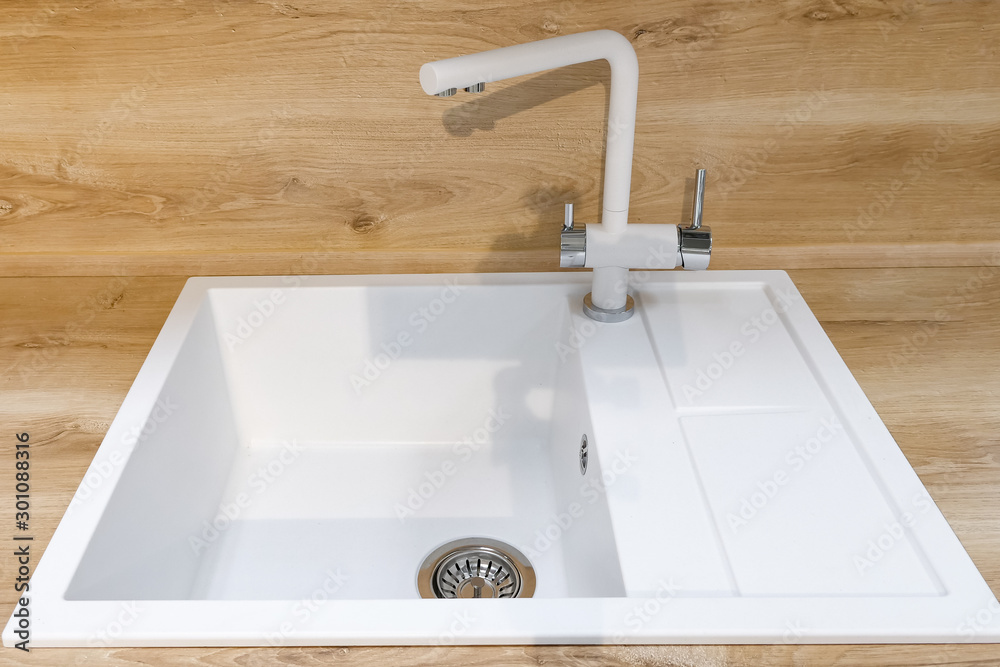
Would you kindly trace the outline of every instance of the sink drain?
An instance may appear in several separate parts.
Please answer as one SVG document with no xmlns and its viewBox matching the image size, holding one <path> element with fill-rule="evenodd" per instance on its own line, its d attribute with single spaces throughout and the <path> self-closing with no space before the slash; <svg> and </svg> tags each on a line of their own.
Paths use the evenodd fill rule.
<svg viewBox="0 0 1000 667">
<path fill-rule="evenodd" d="M 453 599 L 464 598 L 502 598 L 531 597 L 535 587 L 534 571 L 524 555 L 510 545 L 488 538 L 466 538 L 450 542 L 434 550 L 423 562 L 418 572 L 417 585 L 421 597 Z"/>
</svg>

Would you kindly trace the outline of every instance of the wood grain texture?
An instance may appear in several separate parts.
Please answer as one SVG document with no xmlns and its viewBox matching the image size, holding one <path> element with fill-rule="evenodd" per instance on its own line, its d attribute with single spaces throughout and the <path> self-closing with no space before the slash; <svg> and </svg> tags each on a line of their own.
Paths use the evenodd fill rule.
<svg viewBox="0 0 1000 667">
<path fill-rule="evenodd" d="M 3 2 L 0 24 L 0 275 L 223 274 L 326 273 L 553 269 L 563 201 L 575 200 L 580 221 L 594 221 L 599 205 L 608 70 L 603 61 L 490 85 L 484 95 L 437 99 L 423 95 L 416 80 L 420 63 L 435 59 L 590 29 L 613 28 L 630 37 L 641 67 L 631 219 L 636 222 L 681 222 L 687 214 L 690 176 L 698 165 L 709 168 L 706 220 L 716 232 L 716 268 L 758 268 L 977 265 L 1000 250 L 1000 10 L 987 0 L 637 0 L 629 3 L 531 0 L 500 2 L 371 0 L 364 2 L 56 2 Z"/>
<path fill-rule="evenodd" d="M 995 516 L 1000 503 L 1000 413 L 995 408 L 1000 389 L 1000 267 L 927 269 L 803 270 L 790 274 L 996 595 L 1000 590 L 1000 525 Z M 32 531 L 39 551 L 47 544 L 184 282 L 182 277 L 0 278 L 0 434 L 31 433 L 34 487 Z M 9 650 L 0 651 L 0 664 L 73 665 L 306 665 L 319 664 L 386 665 L 446 664 L 455 665 L 691 665 L 720 666 L 837 664 L 842 665 L 990 665 L 1000 663 L 1000 647 L 951 645 L 947 646 L 808 646 L 372 648 L 36 650 L 28 656 Z M 13 606 L 14 559 L 9 553 L 0 559 L 0 609 L 5 615 Z M 1 436 L 0 462 L 12 462 L 13 437 Z M 11 485 L 0 483 L 0 509 L 13 506 Z"/>
<path fill-rule="evenodd" d="M 615 28 L 633 40 L 641 68 L 631 220 L 680 223 L 686 216 L 693 168 L 709 168 L 706 219 L 717 235 L 713 268 L 838 268 L 792 272 L 795 281 L 995 593 L 1000 593 L 1000 417 L 996 409 L 1000 347 L 1000 153 L 1000 10 L 988 0 L 748 0 L 596 2 L 311 1 L 3 2 L 0 21 L 0 277 L 0 433 L 32 433 L 36 547 L 46 546 L 187 275 L 553 270 L 563 201 L 576 201 L 579 221 L 594 221 L 599 205 L 608 69 L 599 62 L 489 86 L 485 95 L 438 100 L 422 95 L 415 74 L 423 61 L 596 28 Z M 399 664 L 532 665 L 999 664 L 1000 650 L 993 646 L 575 647 L 50 650 L 0 653 L 0 664 L 218 665 Z M 0 558 L 0 582 L 11 582 L 14 563 Z M 0 438 L 0 460 L 10 461 L 13 441 Z M 11 507 L 11 488 L 0 484 L 0 507 Z M 967 268 L 852 270 L 864 267 L 985 267 Z M 2 585 L 2 609 L 13 607 L 13 591 Z"/>
</svg>

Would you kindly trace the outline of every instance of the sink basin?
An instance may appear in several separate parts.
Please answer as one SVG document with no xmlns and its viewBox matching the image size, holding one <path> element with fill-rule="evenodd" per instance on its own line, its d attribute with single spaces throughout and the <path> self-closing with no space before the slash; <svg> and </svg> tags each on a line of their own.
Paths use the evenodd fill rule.
<svg viewBox="0 0 1000 667">
<path fill-rule="evenodd" d="M 1000 606 L 786 274 L 769 271 L 636 274 L 636 316 L 621 324 L 595 324 L 579 310 L 591 276 L 581 273 L 411 276 L 196 278 L 188 281 L 31 580 L 32 646 L 183 645 L 1000 641 Z M 531 597 L 504 599 L 423 599 L 417 573 L 426 558 L 448 542 L 469 539 L 504 544 L 531 564 L 535 586 Z M 5 646 L 20 641 L 16 616 L 2 633 Z"/>
</svg>

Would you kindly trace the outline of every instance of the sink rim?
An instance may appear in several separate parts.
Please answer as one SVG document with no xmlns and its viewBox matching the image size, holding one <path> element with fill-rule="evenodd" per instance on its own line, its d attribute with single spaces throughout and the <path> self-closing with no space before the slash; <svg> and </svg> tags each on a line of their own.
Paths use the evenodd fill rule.
<svg viewBox="0 0 1000 667">
<path fill-rule="evenodd" d="M 668 583 L 649 598 L 529 598 L 486 603 L 481 600 L 329 600 L 320 605 L 308 622 L 281 635 L 279 644 L 337 643 L 346 645 L 464 643 L 639 643 L 660 642 L 735 643 L 815 642 L 824 643 L 977 641 L 1000 642 L 1000 622 L 970 636 L 959 620 L 980 609 L 1000 611 L 995 597 L 939 512 L 923 525 L 944 541 L 923 544 L 935 559 L 945 558 L 961 566 L 955 570 L 940 570 L 946 594 L 908 599 L 904 620 L 886 624 L 886 615 L 899 614 L 899 598 L 707 598 L 685 597 Z M 130 601 L 68 601 L 62 597 L 131 454 L 121 441 L 127 424 L 145 423 L 204 296 L 212 289 L 284 287 L 288 288 L 439 285 L 446 279 L 458 279 L 467 285 L 566 285 L 583 295 L 590 283 L 589 273 L 568 273 L 189 278 L 139 372 L 84 479 L 95 473 L 102 480 L 85 503 L 72 502 L 32 578 L 33 642 L 36 646 L 118 645 L 263 645 L 271 643 L 264 619 L 282 618 L 292 600 L 244 601 L 210 600 L 156 600 L 136 602 L 142 613 L 112 638 L 79 629 L 78 618 L 117 619 Z M 797 291 L 784 271 L 717 271 L 706 273 L 652 273 L 636 291 L 640 296 L 646 284 L 736 282 Z M 860 404 L 854 407 L 882 423 L 810 310 L 807 315 L 792 314 L 798 333 L 823 355 Z M 919 480 L 907 462 L 906 469 L 879 470 L 895 491 L 909 491 Z M 609 625 L 606 618 L 624 619 L 646 604 L 658 611 L 636 629 L 623 622 Z M 448 635 L 458 613 L 484 620 Z M 790 626 L 789 612 L 797 618 L 822 618 L 821 628 Z M 2 634 L 5 646 L 15 642 L 13 617 Z M 517 606 L 517 623 L 500 604 Z M 906 460 L 890 438 L 897 462 Z M 100 472 L 100 464 L 111 464 L 110 474 Z M 372 629 L 390 625 L 390 631 Z"/>
</svg>

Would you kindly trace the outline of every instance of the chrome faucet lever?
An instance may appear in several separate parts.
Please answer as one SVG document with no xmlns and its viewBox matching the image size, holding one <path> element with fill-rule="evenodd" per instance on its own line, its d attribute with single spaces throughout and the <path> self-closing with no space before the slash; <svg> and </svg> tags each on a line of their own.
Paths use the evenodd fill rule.
<svg viewBox="0 0 1000 667">
<path fill-rule="evenodd" d="M 692 221 L 689 227 L 678 227 L 679 241 L 679 253 L 682 267 L 689 270 L 705 270 L 709 265 L 712 247 L 712 238 L 710 226 L 702 226 L 703 209 L 706 173 L 706 169 L 698 169 L 696 173 L 696 186 L 692 210 Z"/>
<path fill-rule="evenodd" d="M 574 204 L 566 202 L 564 210 L 564 221 L 561 233 L 561 243 L 560 266 L 567 268 L 584 268 L 586 263 L 586 244 L 587 234 L 586 227 L 576 228 L 574 220 Z"/>
<path fill-rule="evenodd" d="M 690 226 L 691 229 L 699 229 L 702 224 L 702 214 L 704 199 L 704 194 L 706 173 L 706 169 L 698 169 L 696 173 L 696 189 L 694 197 L 692 212 L 692 223 Z"/>
</svg>

